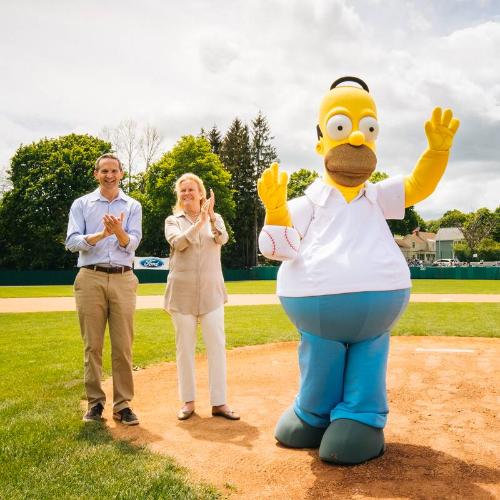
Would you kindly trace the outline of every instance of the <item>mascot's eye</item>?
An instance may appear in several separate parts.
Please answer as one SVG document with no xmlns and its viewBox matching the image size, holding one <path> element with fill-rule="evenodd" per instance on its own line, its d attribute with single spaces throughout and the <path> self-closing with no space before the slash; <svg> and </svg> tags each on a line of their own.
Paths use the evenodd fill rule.
<svg viewBox="0 0 500 500">
<path fill-rule="evenodd" d="M 335 140 L 339 140 L 346 139 L 352 131 L 352 122 L 348 116 L 338 114 L 340 115 L 335 115 L 330 118 L 326 126 L 328 134 L 331 138 Z"/>
<path fill-rule="evenodd" d="M 376 119 L 372 117 L 366 117 L 361 119 L 359 123 L 359 129 L 365 136 L 366 141 L 370 142 L 376 140 L 379 132 L 379 127 L 378 123 Z"/>
</svg>

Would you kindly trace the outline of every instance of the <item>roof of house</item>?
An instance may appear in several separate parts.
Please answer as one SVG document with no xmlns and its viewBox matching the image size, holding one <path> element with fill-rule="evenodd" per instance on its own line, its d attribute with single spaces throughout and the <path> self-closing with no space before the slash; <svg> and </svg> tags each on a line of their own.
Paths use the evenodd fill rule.
<svg viewBox="0 0 500 500">
<path fill-rule="evenodd" d="M 419 231 L 418 233 L 418 237 L 425 240 L 434 240 L 436 236 L 436 233 L 430 232 L 425 232 Z"/>
<path fill-rule="evenodd" d="M 459 228 L 440 228 L 436 235 L 436 241 L 456 241 L 463 240 L 464 238 L 463 234 Z"/>
<path fill-rule="evenodd" d="M 394 238 L 395 241 L 399 247 L 404 248 L 411 248 L 411 246 L 410 242 L 407 241 L 402 238 Z"/>
</svg>

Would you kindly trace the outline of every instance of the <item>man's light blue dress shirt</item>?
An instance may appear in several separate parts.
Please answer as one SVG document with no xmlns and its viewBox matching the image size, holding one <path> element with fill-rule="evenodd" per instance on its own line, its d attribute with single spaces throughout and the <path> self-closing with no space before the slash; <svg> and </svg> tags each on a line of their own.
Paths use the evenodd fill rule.
<svg viewBox="0 0 500 500">
<path fill-rule="evenodd" d="M 71 206 L 66 240 L 65 244 L 67 249 L 72 252 L 79 252 L 78 268 L 86 265 L 105 264 L 116 266 L 132 266 L 135 253 L 142 236 L 142 208 L 139 202 L 128 196 L 121 190 L 116 198 L 110 202 L 102 196 L 99 188 L 94 191 L 75 200 Z M 103 218 L 105 214 L 111 214 L 118 218 L 123 211 L 124 217 L 122 227 L 129 236 L 130 240 L 126 247 L 121 247 L 117 238 L 114 234 L 98 242 L 93 246 L 87 243 L 84 236 L 102 231 L 104 227 Z"/>
</svg>

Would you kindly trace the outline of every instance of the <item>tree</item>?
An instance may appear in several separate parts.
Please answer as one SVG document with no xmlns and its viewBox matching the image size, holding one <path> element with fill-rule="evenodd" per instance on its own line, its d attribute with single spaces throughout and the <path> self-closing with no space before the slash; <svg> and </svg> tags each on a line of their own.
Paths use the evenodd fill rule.
<svg viewBox="0 0 500 500">
<path fill-rule="evenodd" d="M 472 253 L 473 254 L 478 253 L 479 246 L 483 240 L 494 233 L 497 223 L 497 218 L 495 213 L 492 213 L 488 208 L 480 208 L 474 213 L 468 214 L 464 223 L 460 228 L 469 247 Z"/>
<path fill-rule="evenodd" d="M 496 208 L 495 213 L 495 229 L 493 230 L 492 237 L 496 242 L 500 242 L 500 206 Z"/>
<path fill-rule="evenodd" d="M 142 134 L 139 140 L 140 148 L 141 155 L 144 161 L 145 169 L 147 170 L 151 164 L 156 160 L 163 137 L 157 129 L 151 125 L 147 124 L 142 132 Z"/>
<path fill-rule="evenodd" d="M 254 191 L 255 194 L 253 211 L 254 219 L 253 226 L 254 240 L 255 258 L 248 262 L 249 268 L 258 264 L 258 237 L 264 223 L 265 213 L 264 208 L 257 195 L 256 188 L 257 181 L 260 177 L 265 169 L 269 167 L 273 162 L 278 162 L 279 160 L 276 149 L 271 142 L 274 138 L 271 134 L 269 125 L 265 116 L 259 111 L 257 117 L 252 121 L 251 132 L 251 151 L 253 171 Z"/>
<path fill-rule="evenodd" d="M 500 261 L 500 243 L 496 241 L 492 238 L 484 238 L 481 242 L 478 247 L 478 259 L 486 261 Z"/>
<path fill-rule="evenodd" d="M 148 255 L 165 256 L 168 252 L 168 246 L 164 234 L 164 221 L 171 213 L 176 201 L 174 188 L 176 179 L 186 172 L 191 172 L 199 176 L 204 182 L 207 189 L 213 188 L 216 198 L 216 211 L 223 216 L 230 235 L 231 231 L 230 222 L 234 214 L 234 203 L 232 197 L 233 193 L 230 187 L 231 176 L 224 168 L 218 156 L 212 153 L 209 142 L 202 137 L 183 136 L 171 150 L 163 155 L 160 160 L 150 165 L 149 169 L 144 174 L 144 192 L 135 191 L 131 194 L 143 204 L 143 239 L 137 251 L 138 255 Z"/>
<path fill-rule="evenodd" d="M 215 124 L 209 132 L 202 128 L 199 136 L 209 141 L 212 151 L 219 155 L 225 167 L 231 174 L 231 186 L 235 193 L 236 213 L 233 223 L 235 238 L 228 246 L 224 256 L 226 265 L 234 267 L 252 267 L 257 265 L 257 239 L 264 220 L 264 209 L 258 198 L 256 187 L 257 180 L 261 173 L 274 162 L 279 160 L 273 142 L 268 122 L 260 110 L 256 117 L 252 120 L 250 128 L 237 118 L 232 123 L 225 136 L 221 139 L 221 134 Z"/>
<path fill-rule="evenodd" d="M 374 183 L 376 183 L 386 179 L 390 177 L 389 176 L 387 173 L 380 171 L 376 171 L 372 173 L 369 179 L 369 182 Z"/>
<path fill-rule="evenodd" d="M 467 219 L 467 215 L 457 209 L 453 209 L 448 211 L 444 213 L 439 222 L 439 228 L 461 228 Z"/>
<path fill-rule="evenodd" d="M 212 152 L 219 155 L 222 144 L 222 135 L 221 133 L 215 124 L 214 124 L 212 128 L 210 130 L 207 135 L 207 138 L 211 146 Z"/>
<path fill-rule="evenodd" d="M 430 220 L 425 222 L 428 231 L 430 232 L 437 233 L 438 229 L 439 231 L 440 223 L 440 219 L 436 219 L 438 220 Z"/>
<path fill-rule="evenodd" d="M 294 172 L 290 175 L 289 182 L 287 188 L 287 192 L 288 200 L 290 200 L 304 195 L 304 193 L 307 188 L 315 179 L 319 177 L 319 174 L 315 171 L 304 169 L 300 169 Z"/>
<path fill-rule="evenodd" d="M 124 120 L 115 127 L 104 127 L 99 134 L 102 138 L 112 143 L 114 150 L 123 162 L 126 175 L 127 190 L 129 193 L 137 188 L 136 172 L 140 166 L 139 158 L 143 160 L 142 168 L 147 169 L 157 158 L 163 138 L 160 132 L 153 125 L 147 124 L 141 129 L 136 122 L 132 120 Z"/>
<path fill-rule="evenodd" d="M 113 142 L 115 146 L 117 153 L 124 164 L 127 175 L 127 191 L 130 191 L 133 173 L 136 159 L 139 154 L 141 147 L 141 143 L 137 129 L 137 123 L 132 120 L 124 120 L 114 130 L 114 138 Z"/>
<path fill-rule="evenodd" d="M 394 220 L 392 219 L 387 221 L 392 234 L 404 235 L 409 234 L 418 227 L 423 229 L 422 225 L 425 225 L 425 223 L 418 213 L 415 210 L 413 206 L 405 208 L 405 217 L 401 220 Z M 374 184 L 390 177 L 386 172 L 376 171 L 371 176 L 368 180 Z"/>
<path fill-rule="evenodd" d="M 12 189 L 12 183 L 9 181 L 7 169 L 5 168 L 0 167 L 0 199 L 1 199 L 3 195 L 7 192 Z"/>
<path fill-rule="evenodd" d="M 54 139 L 46 139 L 18 148 L 10 163 L 9 179 L 13 188 L 4 195 L 0 209 L 0 266 L 21 269 L 53 269 L 75 266 L 76 256 L 67 252 L 64 247 L 69 209 L 73 200 L 97 188 L 93 173 L 95 160 L 101 155 L 111 151 L 111 143 L 90 136 L 72 134 Z"/>
<path fill-rule="evenodd" d="M 219 155 L 226 169 L 231 175 L 231 187 L 235 194 L 235 215 L 233 223 L 235 241 L 229 244 L 226 255 L 227 259 L 225 263 L 229 267 L 249 267 L 255 265 L 256 255 L 255 222 L 255 214 L 257 199 L 254 168 L 252 163 L 252 153 L 248 128 L 236 117 L 224 137 Z"/>
</svg>

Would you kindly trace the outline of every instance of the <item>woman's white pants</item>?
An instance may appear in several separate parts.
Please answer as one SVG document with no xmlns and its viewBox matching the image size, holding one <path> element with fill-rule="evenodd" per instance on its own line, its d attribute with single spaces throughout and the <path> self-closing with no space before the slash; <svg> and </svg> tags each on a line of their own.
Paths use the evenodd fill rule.
<svg viewBox="0 0 500 500">
<path fill-rule="evenodd" d="M 226 358 L 224 324 L 224 305 L 206 314 L 197 316 L 171 311 L 171 315 L 176 333 L 176 353 L 179 393 L 181 401 L 186 402 L 196 400 L 195 375 L 195 352 L 197 337 L 197 324 L 199 319 L 208 359 L 210 400 L 211 406 L 218 406 L 226 403 Z"/>
</svg>

